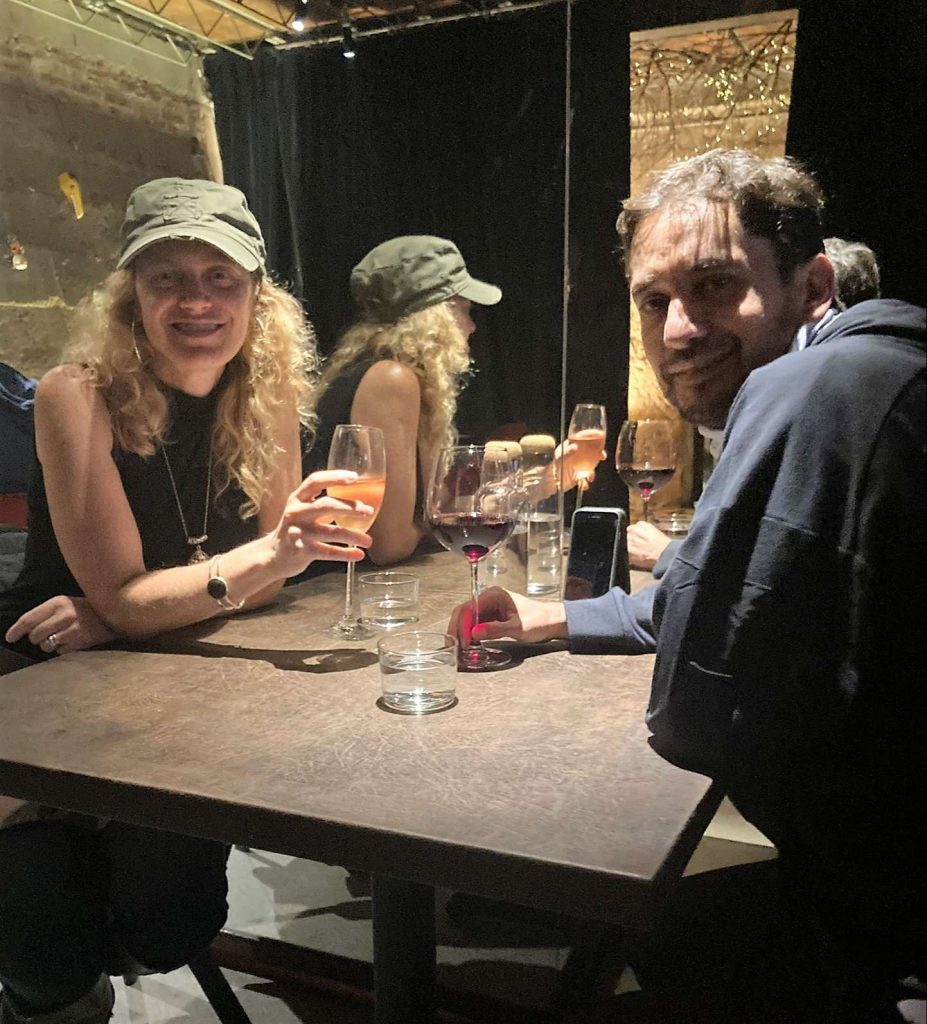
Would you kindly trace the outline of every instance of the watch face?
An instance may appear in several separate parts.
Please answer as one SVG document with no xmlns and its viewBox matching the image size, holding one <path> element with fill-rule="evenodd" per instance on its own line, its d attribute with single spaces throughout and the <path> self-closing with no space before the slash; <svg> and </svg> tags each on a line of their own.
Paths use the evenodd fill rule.
<svg viewBox="0 0 927 1024">
<path fill-rule="evenodd" d="M 224 578 L 218 576 L 209 578 L 207 585 L 207 592 L 214 600 L 219 600 L 228 596 L 228 587 Z"/>
</svg>

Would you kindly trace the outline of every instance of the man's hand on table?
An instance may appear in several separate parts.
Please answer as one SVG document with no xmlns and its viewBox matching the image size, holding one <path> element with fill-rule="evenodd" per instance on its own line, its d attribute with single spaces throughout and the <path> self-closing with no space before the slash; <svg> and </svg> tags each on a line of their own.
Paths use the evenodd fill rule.
<svg viewBox="0 0 927 1024">
<path fill-rule="evenodd" d="M 479 595 L 479 624 L 473 629 L 473 610 L 470 602 L 457 606 L 452 613 L 447 629 L 449 634 L 457 637 L 463 647 L 471 642 L 507 638 L 528 642 L 540 642 L 552 639 L 564 639 L 568 637 L 565 611 L 563 603 L 537 600 L 493 586 Z"/>
<path fill-rule="evenodd" d="M 629 564 L 632 569 L 651 571 L 672 539 L 650 522 L 638 521 L 627 528 L 627 537 Z"/>
</svg>

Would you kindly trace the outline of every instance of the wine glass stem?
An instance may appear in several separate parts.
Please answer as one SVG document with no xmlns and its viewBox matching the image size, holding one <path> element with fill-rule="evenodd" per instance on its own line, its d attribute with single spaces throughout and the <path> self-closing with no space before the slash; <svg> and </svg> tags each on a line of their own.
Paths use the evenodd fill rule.
<svg viewBox="0 0 927 1024">
<path fill-rule="evenodd" d="M 650 522 L 649 515 L 649 502 L 650 498 L 649 495 L 642 495 L 643 515 L 643 522 Z"/>
<path fill-rule="evenodd" d="M 354 605 L 354 562 L 348 561 L 347 567 L 345 599 L 344 612 L 341 625 L 346 626 L 354 622 L 354 617 L 353 613 Z"/>
<path fill-rule="evenodd" d="M 577 509 L 581 507 L 587 485 L 585 477 L 579 477 L 577 484 L 577 494 L 574 508 Z"/>
<path fill-rule="evenodd" d="M 470 583 L 472 616 L 471 631 L 471 638 L 468 646 L 468 650 L 479 650 L 480 646 L 478 641 L 473 640 L 472 635 L 479 623 L 478 570 L 478 560 L 473 560 L 469 562 L 470 570 Z"/>
</svg>

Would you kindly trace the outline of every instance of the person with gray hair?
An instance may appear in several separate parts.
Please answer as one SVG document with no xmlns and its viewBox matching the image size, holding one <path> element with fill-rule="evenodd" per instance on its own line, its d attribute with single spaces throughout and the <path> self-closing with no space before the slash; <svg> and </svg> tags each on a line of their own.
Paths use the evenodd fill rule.
<svg viewBox="0 0 927 1024">
<path fill-rule="evenodd" d="M 864 301 L 881 297 L 880 272 L 876 256 L 873 250 L 863 242 L 847 240 L 839 237 L 829 237 L 824 239 L 824 249 L 834 269 L 837 306 L 844 310 Z"/>
</svg>

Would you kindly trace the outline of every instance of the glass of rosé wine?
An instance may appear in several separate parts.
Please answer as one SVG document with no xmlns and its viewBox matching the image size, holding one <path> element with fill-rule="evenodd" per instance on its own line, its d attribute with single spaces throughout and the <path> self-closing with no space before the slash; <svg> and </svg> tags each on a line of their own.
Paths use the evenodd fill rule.
<svg viewBox="0 0 927 1024">
<path fill-rule="evenodd" d="M 329 495 L 340 500 L 358 500 L 374 509 L 371 515 L 352 510 L 339 512 L 332 517 L 338 527 L 366 532 L 373 524 L 381 507 L 385 491 L 385 454 L 383 433 L 379 428 L 353 424 L 342 424 L 335 427 L 328 458 L 328 469 L 351 471 L 358 473 L 358 479 L 350 483 L 331 485 L 326 489 Z M 345 640 L 363 640 L 373 636 L 375 632 L 362 623 L 355 608 L 354 593 L 354 562 L 348 562 L 344 611 L 340 620 L 331 628 L 334 634 Z"/>
<path fill-rule="evenodd" d="M 585 492 L 590 485 L 597 464 L 605 457 L 606 424 L 606 413 L 603 405 L 591 403 L 580 403 L 575 406 L 570 422 L 567 434 L 568 441 L 576 448 L 568 457 L 568 462 L 577 483 L 576 507 L 580 507 Z"/>
</svg>

